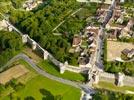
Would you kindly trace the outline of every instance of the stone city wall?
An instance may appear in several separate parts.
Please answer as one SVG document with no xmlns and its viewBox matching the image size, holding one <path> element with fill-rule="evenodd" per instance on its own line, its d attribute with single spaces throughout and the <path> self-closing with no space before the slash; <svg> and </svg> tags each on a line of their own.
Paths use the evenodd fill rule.
<svg viewBox="0 0 134 100">
<path fill-rule="evenodd" d="M 107 81 L 111 83 L 114 83 L 115 81 L 115 75 L 113 74 L 108 73 L 104 72 L 103 72 L 99 74 L 99 81 Z"/>
<path fill-rule="evenodd" d="M 134 77 L 126 76 L 124 76 L 123 82 L 124 86 L 134 86 Z"/>
<path fill-rule="evenodd" d="M 66 65 L 66 70 L 74 72 L 79 73 L 81 72 L 81 68 L 79 67 L 77 67 L 69 65 L 67 67 Z"/>
<path fill-rule="evenodd" d="M 116 79 L 119 80 L 118 75 L 113 74 L 105 72 L 103 72 L 99 74 L 99 81 L 103 81 L 111 83 L 115 83 Z M 122 79 L 123 80 L 121 80 L 123 85 L 121 86 L 129 86 L 134 87 L 134 77 L 132 77 L 124 75 Z"/>
<path fill-rule="evenodd" d="M 87 68 L 83 67 L 79 67 L 68 65 L 64 65 L 66 64 L 62 63 L 56 59 L 47 51 L 40 46 L 37 42 L 32 39 L 27 35 L 22 35 L 22 39 L 23 43 L 27 43 L 31 46 L 33 50 L 37 50 L 40 51 L 44 58 L 44 60 L 48 59 L 49 60 L 55 65 L 59 68 L 61 73 L 64 73 L 65 70 L 72 71 L 70 72 L 80 73 L 86 70 L 90 70 L 86 67 Z"/>
</svg>

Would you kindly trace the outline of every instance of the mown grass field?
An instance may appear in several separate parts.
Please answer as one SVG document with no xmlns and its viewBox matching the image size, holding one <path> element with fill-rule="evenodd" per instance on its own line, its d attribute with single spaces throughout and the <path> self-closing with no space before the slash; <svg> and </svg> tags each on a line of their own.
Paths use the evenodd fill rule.
<svg viewBox="0 0 134 100">
<path fill-rule="evenodd" d="M 80 93 L 79 89 L 76 89 L 70 86 L 65 85 L 55 81 L 49 79 L 39 75 L 37 76 L 30 81 L 28 82 L 27 83 L 25 87 L 25 88 L 20 91 L 14 94 L 22 98 L 23 99 L 28 96 L 31 96 L 35 98 L 35 100 L 42 100 L 43 96 L 40 92 L 40 89 L 45 89 L 49 91 L 54 95 L 56 96 L 57 95 L 61 95 L 63 98 L 63 100 L 69 100 L 67 99 L 74 100 L 78 100 L 80 97 Z"/>
</svg>

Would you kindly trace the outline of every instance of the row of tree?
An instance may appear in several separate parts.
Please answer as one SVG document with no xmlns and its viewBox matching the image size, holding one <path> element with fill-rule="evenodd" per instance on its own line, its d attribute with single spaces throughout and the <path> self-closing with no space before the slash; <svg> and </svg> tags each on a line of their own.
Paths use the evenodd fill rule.
<svg viewBox="0 0 134 100">
<path fill-rule="evenodd" d="M 98 90 L 96 94 L 93 95 L 93 100 L 134 100 L 134 96 L 132 95 L 124 94 L 116 92 L 109 91 L 105 90 Z"/>
<path fill-rule="evenodd" d="M 119 38 L 118 41 L 123 42 L 133 43 L 134 45 L 134 37 L 129 38 L 121 37 L 123 38 Z"/>
<path fill-rule="evenodd" d="M 125 75 L 134 76 L 134 62 L 106 62 L 105 65 L 105 71 L 112 73 L 114 73 L 123 72 Z"/>
</svg>

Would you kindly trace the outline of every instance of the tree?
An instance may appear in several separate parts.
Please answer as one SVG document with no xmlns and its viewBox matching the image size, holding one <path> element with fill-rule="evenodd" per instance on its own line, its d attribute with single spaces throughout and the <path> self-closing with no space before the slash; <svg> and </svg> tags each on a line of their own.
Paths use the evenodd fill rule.
<svg viewBox="0 0 134 100">
<path fill-rule="evenodd" d="M 24 100 L 35 100 L 34 97 L 30 96 L 26 96 L 28 97 L 24 98 Z"/>
<path fill-rule="evenodd" d="M 42 100 L 54 100 L 54 96 L 50 93 L 52 92 L 48 92 L 50 91 L 44 89 L 40 89 L 40 92 L 43 96 Z"/>
<path fill-rule="evenodd" d="M 5 64 L 7 64 L 5 63 L 13 57 L 13 56 L 17 54 L 22 50 L 23 46 L 22 40 L 20 36 L 16 33 L 12 32 L 0 31 L 0 62 L 1 60 L 0 68 Z"/>
</svg>

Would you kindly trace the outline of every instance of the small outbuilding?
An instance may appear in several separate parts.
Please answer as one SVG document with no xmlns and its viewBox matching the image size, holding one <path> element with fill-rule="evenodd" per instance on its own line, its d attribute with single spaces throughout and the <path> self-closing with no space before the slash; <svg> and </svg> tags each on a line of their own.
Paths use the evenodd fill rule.
<svg viewBox="0 0 134 100">
<path fill-rule="evenodd" d="M 73 39 L 72 47 L 76 47 L 81 45 L 82 41 L 82 40 L 81 36 L 75 35 Z"/>
</svg>

